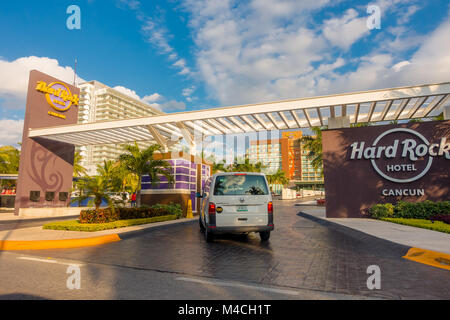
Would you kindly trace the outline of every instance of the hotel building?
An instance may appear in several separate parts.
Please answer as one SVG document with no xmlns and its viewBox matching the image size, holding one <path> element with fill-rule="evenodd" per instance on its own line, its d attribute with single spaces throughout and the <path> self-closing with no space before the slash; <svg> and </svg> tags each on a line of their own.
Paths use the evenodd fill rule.
<svg viewBox="0 0 450 320">
<path fill-rule="evenodd" d="M 281 132 L 281 136 L 279 139 L 263 140 L 257 140 L 251 141 L 246 153 L 251 163 L 261 162 L 265 166 L 264 173 L 269 174 L 274 174 L 277 170 L 282 169 L 288 178 L 299 187 L 309 189 L 309 188 L 318 189 L 323 188 L 323 178 L 319 170 L 314 169 L 308 156 L 309 152 L 300 140 L 302 136 L 302 131 L 298 130 L 296 131 L 287 131 Z"/>
<path fill-rule="evenodd" d="M 78 118 L 78 123 L 88 123 L 113 120 L 142 117 L 162 114 L 164 113 L 140 101 L 122 93 L 97 81 L 89 81 L 79 85 L 80 90 L 80 96 Z M 103 145 L 85 146 L 77 147 L 76 151 L 80 153 L 82 157 L 81 165 L 87 169 L 89 175 L 95 175 L 97 166 L 103 164 L 103 160 L 116 160 L 123 152 L 123 145 L 117 144 L 105 144 Z M 140 147 L 150 146 L 150 142 L 138 142 Z"/>
</svg>

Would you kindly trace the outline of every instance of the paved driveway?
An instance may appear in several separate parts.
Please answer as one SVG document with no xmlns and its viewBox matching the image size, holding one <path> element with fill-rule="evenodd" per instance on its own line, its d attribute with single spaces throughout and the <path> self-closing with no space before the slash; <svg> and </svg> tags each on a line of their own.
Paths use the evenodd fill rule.
<svg viewBox="0 0 450 320">
<path fill-rule="evenodd" d="M 406 253 L 408 248 L 343 227 L 326 222 L 312 220 L 301 212 L 312 208 L 293 205 L 291 201 L 287 202 L 277 201 L 275 205 L 275 229 L 268 243 L 261 243 L 257 233 L 246 236 L 222 236 L 212 243 L 205 243 L 203 234 L 199 232 L 198 221 L 154 228 L 128 234 L 121 235 L 122 241 L 101 246 L 88 248 L 23 252 L 23 254 L 73 260 L 106 265 L 178 274 L 182 276 L 193 276 L 236 281 L 261 285 L 314 290 L 379 298 L 397 299 L 401 298 L 424 299 L 450 299 L 450 272 L 400 258 Z M 368 290 L 366 283 L 368 276 L 366 270 L 369 265 L 378 265 L 381 270 L 381 290 Z"/>
</svg>

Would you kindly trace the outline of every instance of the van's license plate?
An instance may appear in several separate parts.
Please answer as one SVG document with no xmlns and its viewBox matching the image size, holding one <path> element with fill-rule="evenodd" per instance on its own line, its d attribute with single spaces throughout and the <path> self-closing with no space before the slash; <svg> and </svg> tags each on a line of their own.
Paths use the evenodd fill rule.
<svg viewBox="0 0 450 320">
<path fill-rule="evenodd" d="M 247 206 L 237 206 L 237 212 L 247 212 L 248 210 Z"/>
</svg>

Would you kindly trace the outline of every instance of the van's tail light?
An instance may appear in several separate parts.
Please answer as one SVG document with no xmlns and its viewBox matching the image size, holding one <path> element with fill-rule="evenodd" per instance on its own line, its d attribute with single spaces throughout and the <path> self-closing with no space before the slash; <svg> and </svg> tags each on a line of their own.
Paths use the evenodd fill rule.
<svg viewBox="0 0 450 320">
<path fill-rule="evenodd" d="M 216 206 L 214 203 L 210 202 L 208 208 L 208 213 L 209 219 L 208 228 L 216 228 Z"/>
<path fill-rule="evenodd" d="M 214 203 L 210 202 L 209 205 L 208 212 L 211 216 L 211 214 L 215 214 L 216 212 L 216 207 Z"/>
<path fill-rule="evenodd" d="M 273 202 L 268 202 L 267 206 L 268 212 L 268 225 L 269 227 L 273 227 L 274 226 L 273 217 Z"/>
</svg>

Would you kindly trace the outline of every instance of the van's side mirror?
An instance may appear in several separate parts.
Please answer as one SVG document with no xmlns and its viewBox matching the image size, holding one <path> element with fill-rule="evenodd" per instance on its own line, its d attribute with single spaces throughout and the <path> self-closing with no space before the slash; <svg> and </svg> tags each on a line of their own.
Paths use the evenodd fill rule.
<svg viewBox="0 0 450 320">
<path fill-rule="evenodd" d="M 196 198 L 203 198 L 202 194 L 199 192 L 196 193 Z"/>
</svg>

